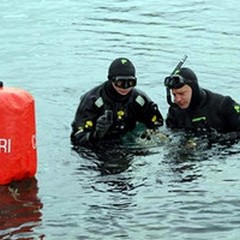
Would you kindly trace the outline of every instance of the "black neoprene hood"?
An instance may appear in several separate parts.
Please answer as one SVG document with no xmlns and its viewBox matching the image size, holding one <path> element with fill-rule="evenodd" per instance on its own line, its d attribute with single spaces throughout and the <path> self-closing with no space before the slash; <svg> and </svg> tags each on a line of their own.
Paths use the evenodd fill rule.
<svg viewBox="0 0 240 240">
<path fill-rule="evenodd" d="M 110 81 L 113 77 L 120 76 L 135 76 L 136 72 L 135 68 L 133 64 L 129 59 L 125 58 L 117 58 L 110 64 L 108 72 L 108 78 Z"/>
<path fill-rule="evenodd" d="M 177 73 L 175 74 L 182 76 L 185 80 L 186 78 L 187 82 L 186 84 L 190 86 L 192 90 L 192 95 L 191 102 L 189 108 L 192 109 L 196 107 L 199 103 L 201 99 L 201 88 L 200 88 L 198 83 L 198 79 L 196 75 L 190 68 L 184 67 L 177 71 Z"/>
</svg>

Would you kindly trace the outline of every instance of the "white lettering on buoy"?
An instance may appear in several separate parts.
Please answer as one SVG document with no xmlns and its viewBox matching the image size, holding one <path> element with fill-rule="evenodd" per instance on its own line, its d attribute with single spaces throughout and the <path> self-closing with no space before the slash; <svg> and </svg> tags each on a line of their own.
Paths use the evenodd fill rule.
<svg viewBox="0 0 240 240">
<path fill-rule="evenodd" d="M 32 135 L 32 146 L 35 151 L 36 148 L 36 135 Z"/>
<path fill-rule="evenodd" d="M 11 139 L 6 139 L 0 138 L 0 152 L 6 153 L 10 153 L 11 151 Z"/>
</svg>

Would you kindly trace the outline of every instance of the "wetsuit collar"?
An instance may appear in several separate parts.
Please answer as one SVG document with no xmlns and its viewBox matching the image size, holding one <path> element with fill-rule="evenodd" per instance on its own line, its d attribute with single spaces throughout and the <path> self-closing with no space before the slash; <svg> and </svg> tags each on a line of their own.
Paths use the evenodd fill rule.
<svg viewBox="0 0 240 240">
<path fill-rule="evenodd" d="M 113 99 L 113 100 L 118 102 L 122 102 L 129 98 L 129 97 L 131 93 L 130 91 L 127 95 L 122 95 L 117 92 L 112 85 L 113 84 L 109 81 L 106 81 L 105 84 L 104 88 L 109 98 Z"/>
</svg>

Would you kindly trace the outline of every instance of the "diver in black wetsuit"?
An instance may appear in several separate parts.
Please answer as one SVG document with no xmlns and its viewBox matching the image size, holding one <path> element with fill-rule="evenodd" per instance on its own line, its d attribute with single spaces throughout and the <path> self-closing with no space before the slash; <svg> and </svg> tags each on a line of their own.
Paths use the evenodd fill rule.
<svg viewBox="0 0 240 240">
<path fill-rule="evenodd" d="M 72 125 L 71 142 L 73 146 L 81 146 L 90 147 L 95 146 L 102 142 L 107 141 L 111 142 L 120 140 L 122 136 L 135 128 L 138 122 L 143 124 L 150 129 L 157 129 L 158 127 L 163 125 L 163 120 L 162 115 L 158 109 L 157 105 L 143 92 L 135 88 L 137 81 L 134 64 L 127 58 L 117 58 L 110 65 L 108 73 L 108 80 L 84 94 L 81 98 Z"/>
<path fill-rule="evenodd" d="M 167 99 L 170 105 L 166 120 L 167 127 L 174 129 L 183 129 L 192 131 L 214 133 L 212 136 L 219 137 L 223 137 L 227 140 L 235 139 L 240 137 L 240 105 L 230 97 L 221 95 L 199 87 L 197 76 L 195 74 L 191 69 L 183 67 L 172 75 L 165 78 L 165 85 L 168 91 L 170 91 L 174 98 L 174 102 L 171 101 L 171 97 Z M 215 133 L 222 133 L 218 134 Z"/>
</svg>

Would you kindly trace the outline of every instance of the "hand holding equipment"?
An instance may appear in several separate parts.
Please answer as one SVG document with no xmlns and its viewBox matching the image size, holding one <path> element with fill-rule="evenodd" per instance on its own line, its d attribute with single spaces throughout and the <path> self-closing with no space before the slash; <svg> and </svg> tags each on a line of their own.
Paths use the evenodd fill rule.
<svg viewBox="0 0 240 240">
<path fill-rule="evenodd" d="M 110 127 L 112 126 L 113 122 L 113 114 L 111 110 L 105 110 L 105 111 L 104 115 L 101 116 L 97 119 L 96 124 L 95 132 L 94 132 L 93 136 L 98 140 L 102 139 L 106 134 Z"/>
</svg>

